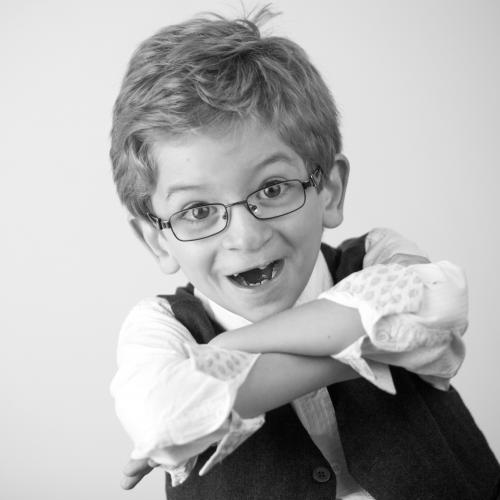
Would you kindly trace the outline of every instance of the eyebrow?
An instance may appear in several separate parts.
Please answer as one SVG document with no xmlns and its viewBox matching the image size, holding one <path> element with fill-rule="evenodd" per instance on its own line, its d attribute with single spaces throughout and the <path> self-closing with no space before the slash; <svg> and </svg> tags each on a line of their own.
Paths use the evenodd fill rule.
<svg viewBox="0 0 500 500">
<path fill-rule="evenodd" d="M 278 152 L 270 155 L 259 162 L 252 167 L 256 171 L 260 170 L 267 166 L 280 161 L 285 161 L 292 162 L 293 158 L 289 155 L 284 152 Z M 178 185 L 174 184 L 169 186 L 169 187 L 165 193 L 164 198 L 168 198 L 172 195 L 180 192 L 192 190 L 200 188 L 200 184 L 180 184 Z"/>
</svg>

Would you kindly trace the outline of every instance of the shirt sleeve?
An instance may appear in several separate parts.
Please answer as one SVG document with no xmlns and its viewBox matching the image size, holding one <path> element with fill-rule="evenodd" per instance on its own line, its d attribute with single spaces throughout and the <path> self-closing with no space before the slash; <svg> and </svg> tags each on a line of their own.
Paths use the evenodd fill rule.
<svg viewBox="0 0 500 500">
<path fill-rule="evenodd" d="M 203 468 L 202 473 L 230 453 L 263 424 L 264 416 L 244 420 L 232 409 L 237 391 L 246 378 L 259 355 L 198 344 L 184 326 L 176 320 L 167 301 L 158 297 L 141 301 L 127 316 L 120 333 L 117 358 L 118 370 L 111 384 L 111 393 L 114 398 L 117 415 L 133 442 L 132 458 L 150 458 L 171 473 L 173 483 L 177 484 L 186 479 L 195 462 L 197 455 L 212 445 L 219 443 L 216 452 Z"/>
<path fill-rule="evenodd" d="M 446 390 L 449 386 L 449 380 L 455 375 L 464 359 L 465 351 L 462 336 L 466 329 L 468 312 L 466 279 L 461 269 L 447 261 L 433 264 L 420 264 L 404 267 L 398 264 L 378 264 L 354 273 L 320 296 L 349 307 L 358 309 L 366 334 L 333 357 L 351 366 L 362 376 L 389 393 L 396 393 L 388 365 L 401 366 L 419 375 L 438 389 Z"/>
</svg>

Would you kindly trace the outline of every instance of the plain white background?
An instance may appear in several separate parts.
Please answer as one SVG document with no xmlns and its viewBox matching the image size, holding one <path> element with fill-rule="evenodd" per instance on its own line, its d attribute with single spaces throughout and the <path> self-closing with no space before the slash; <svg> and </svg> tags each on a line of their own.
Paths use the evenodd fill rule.
<svg viewBox="0 0 500 500">
<path fill-rule="evenodd" d="M 128 228 L 112 184 L 108 154 L 111 110 L 129 57 L 138 43 L 162 26 L 186 19 L 199 11 L 212 10 L 232 15 L 242 12 L 240 1 L 76 1 L 1 1 L 0 6 L 0 77 L 2 222 L 1 328 L 1 441 L 0 496 L 5 499 L 104 500 L 163 498 L 161 473 L 155 473 L 131 493 L 119 489 L 120 471 L 131 448 L 115 417 L 107 386 L 115 370 L 115 344 L 120 324 L 128 309 L 142 297 L 170 290 L 184 278 L 163 276 Z M 468 357 L 455 383 L 496 452 L 500 456 L 499 352 L 500 338 L 497 315 L 500 295 L 497 251 L 499 240 L 500 29 L 500 3 L 494 0 L 336 1 L 281 1 L 274 2 L 275 9 L 284 13 L 267 27 L 302 44 L 327 80 L 342 111 L 345 148 L 352 167 L 343 227 L 325 236 L 333 244 L 381 225 L 395 228 L 419 243 L 434 260 L 446 258 L 464 266 L 470 280 L 470 327 L 467 333 Z"/>
</svg>

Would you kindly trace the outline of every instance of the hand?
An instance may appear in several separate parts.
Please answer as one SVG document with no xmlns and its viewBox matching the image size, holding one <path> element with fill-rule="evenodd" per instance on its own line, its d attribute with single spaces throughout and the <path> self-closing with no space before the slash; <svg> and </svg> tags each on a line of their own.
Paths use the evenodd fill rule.
<svg viewBox="0 0 500 500">
<path fill-rule="evenodd" d="M 123 469 L 124 476 L 121 482 L 121 487 L 126 490 L 132 489 L 148 474 L 158 465 L 153 460 L 145 458 L 146 459 L 130 459 Z"/>
</svg>

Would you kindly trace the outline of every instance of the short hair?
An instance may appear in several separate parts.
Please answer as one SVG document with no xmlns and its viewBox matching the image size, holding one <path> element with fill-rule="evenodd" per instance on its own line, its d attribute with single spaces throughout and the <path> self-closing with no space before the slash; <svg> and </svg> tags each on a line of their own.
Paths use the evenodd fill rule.
<svg viewBox="0 0 500 500">
<path fill-rule="evenodd" d="M 275 36 L 262 36 L 259 26 L 275 15 L 265 7 L 247 18 L 232 20 L 213 14 L 192 19 L 186 22 L 166 27 L 143 42 L 133 54 L 114 107 L 110 154 L 115 184 L 121 201 L 134 216 L 145 216 L 150 210 L 150 198 L 156 186 L 157 172 L 153 150 L 154 143 L 162 136 L 180 136 L 196 130 L 221 130 L 252 119 L 257 119 L 277 132 L 283 142 L 290 146 L 303 160 L 308 168 L 318 165 L 327 173 L 334 162 L 335 154 L 341 151 L 342 145 L 337 108 L 326 84 L 301 47 L 289 39 Z"/>
</svg>

